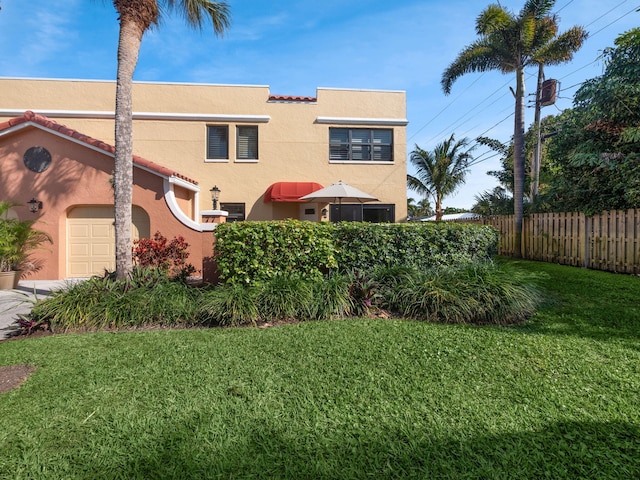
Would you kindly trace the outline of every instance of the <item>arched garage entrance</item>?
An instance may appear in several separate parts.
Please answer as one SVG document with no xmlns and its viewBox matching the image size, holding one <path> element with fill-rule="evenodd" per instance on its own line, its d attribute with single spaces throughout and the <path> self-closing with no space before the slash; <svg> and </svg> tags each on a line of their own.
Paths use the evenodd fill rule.
<svg viewBox="0 0 640 480">
<path fill-rule="evenodd" d="M 115 240 L 114 211 L 113 206 L 82 206 L 71 209 L 67 216 L 67 278 L 81 278 L 104 274 L 105 270 L 115 271 Z M 132 210 L 132 238 L 136 239 L 150 237 L 150 223 L 149 216 L 142 208 L 134 206 Z"/>
</svg>

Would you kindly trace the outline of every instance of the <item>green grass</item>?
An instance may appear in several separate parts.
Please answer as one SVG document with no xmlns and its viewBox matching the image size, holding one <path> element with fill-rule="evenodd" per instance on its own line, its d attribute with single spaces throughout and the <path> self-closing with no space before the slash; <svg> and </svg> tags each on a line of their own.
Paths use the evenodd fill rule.
<svg viewBox="0 0 640 480">
<path fill-rule="evenodd" d="M 528 262 L 510 262 L 527 271 L 543 273 L 538 284 L 547 294 L 547 303 L 524 325 L 479 327 L 396 320 L 344 320 L 312 322 L 266 329 L 249 328 L 61 335 L 0 343 L 0 365 L 28 363 L 39 367 L 25 385 L 0 396 L 0 478 L 285 478 L 298 479 L 387 478 L 568 478 L 640 478 L 640 278 Z"/>
</svg>

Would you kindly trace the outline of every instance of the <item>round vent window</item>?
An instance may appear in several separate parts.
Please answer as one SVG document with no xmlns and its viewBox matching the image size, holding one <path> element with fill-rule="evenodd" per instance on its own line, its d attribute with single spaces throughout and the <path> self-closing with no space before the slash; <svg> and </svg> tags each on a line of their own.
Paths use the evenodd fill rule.
<svg viewBox="0 0 640 480">
<path fill-rule="evenodd" d="M 25 152 L 24 157 L 24 162 L 26 167 L 30 170 L 34 172 L 39 173 L 43 172 L 50 166 L 51 162 L 51 155 L 49 151 L 43 147 L 34 146 L 30 148 Z"/>
</svg>

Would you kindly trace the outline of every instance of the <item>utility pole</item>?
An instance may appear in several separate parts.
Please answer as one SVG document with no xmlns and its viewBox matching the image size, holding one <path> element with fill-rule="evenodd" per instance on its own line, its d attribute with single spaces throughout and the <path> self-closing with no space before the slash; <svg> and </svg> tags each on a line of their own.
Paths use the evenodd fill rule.
<svg viewBox="0 0 640 480">
<path fill-rule="evenodd" d="M 531 167 L 532 177 L 530 188 L 530 200 L 532 203 L 538 193 L 541 156 L 541 110 L 542 88 L 544 80 L 544 70 L 543 65 L 541 62 L 539 65 L 535 104 L 535 113 L 534 122 L 536 130 L 536 143 L 534 147 L 534 153 Z"/>
</svg>

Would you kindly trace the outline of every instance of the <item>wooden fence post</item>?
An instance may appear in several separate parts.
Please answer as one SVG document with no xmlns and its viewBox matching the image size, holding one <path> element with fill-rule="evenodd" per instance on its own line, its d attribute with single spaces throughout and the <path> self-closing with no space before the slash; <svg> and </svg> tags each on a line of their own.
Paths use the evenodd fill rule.
<svg viewBox="0 0 640 480">
<path fill-rule="evenodd" d="M 590 261 L 590 255 L 591 233 L 591 218 L 581 213 L 582 217 L 581 225 L 582 227 L 581 239 L 583 247 L 583 267 L 588 269 Z"/>
</svg>

